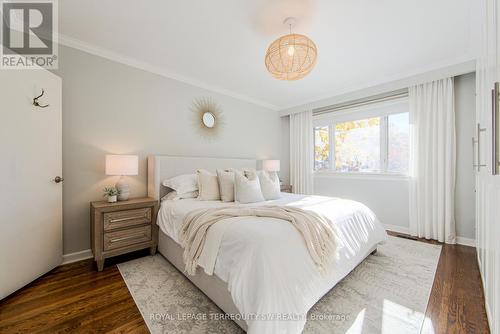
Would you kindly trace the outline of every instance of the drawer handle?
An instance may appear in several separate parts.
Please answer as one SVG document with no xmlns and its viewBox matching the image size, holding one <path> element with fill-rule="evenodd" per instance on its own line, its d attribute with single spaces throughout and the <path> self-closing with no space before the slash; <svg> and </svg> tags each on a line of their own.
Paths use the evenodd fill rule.
<svg viewBox="0 0 500 334">
<path fill-rule="evenodd" d="M 122 218 L 112 219 L 111 218 L 110 223 L 115 223 L 129 220 L 138 219 L 142 219 L 147 217 L 145 216 L 132 216 L 130 217 Z"/>
<path fill-rule="evenodd" d="M 123 241 L 131 239 L 135 239 L 139 237 L 147 237 L 147 234 L 142 233 L 144 234 L 140 235 L 136 235 L 124 237 L 112 239 L 111 238 L 109 242 L 112 243 Z"/>
</svg>

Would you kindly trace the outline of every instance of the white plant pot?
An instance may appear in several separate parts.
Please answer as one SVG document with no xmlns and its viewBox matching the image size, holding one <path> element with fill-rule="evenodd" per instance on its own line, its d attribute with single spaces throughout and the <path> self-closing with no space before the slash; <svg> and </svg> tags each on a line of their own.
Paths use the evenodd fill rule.
<svg viewBox="0 0 500 334">
<path fill-rule="evenodd" d="M 113 196 L 108 196 L 108 202 L 111 203 L 117 202 L 117 196 L 115 195 Z"/>
</svg>

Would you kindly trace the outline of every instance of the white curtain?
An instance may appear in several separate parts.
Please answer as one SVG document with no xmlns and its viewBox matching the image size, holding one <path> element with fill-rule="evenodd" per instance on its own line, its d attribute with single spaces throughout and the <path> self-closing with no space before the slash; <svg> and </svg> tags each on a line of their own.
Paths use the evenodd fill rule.
<svg viewBox="0 0 500 334">
<path fill-rule="evenodd" d="M 305 194 L 313 194 L 313 144 L 313 133 L 312 110 L 307 111 L 290 115 L 290 182 L 294 193 Z"/>
<path fill-rule="evenodd" d="M 410 233 L 415 236 L 438 240 L 438 241 L 452 244 L 456 242 L 456 236 L 454 210 L 456 154 L 454 91 L 454 85 L 452 77 L 415 86 L 409 88 L 411 148 L 410 161 Z"/>
</svg>

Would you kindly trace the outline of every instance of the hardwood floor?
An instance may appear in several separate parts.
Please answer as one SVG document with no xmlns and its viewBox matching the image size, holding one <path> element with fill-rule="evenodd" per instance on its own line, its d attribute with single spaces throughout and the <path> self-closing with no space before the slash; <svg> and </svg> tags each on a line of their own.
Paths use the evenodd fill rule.
<svg viewBox="0 0 500 334">
<path fill-rule="evenodd" d="M 485 304 L 482 283 L 477 262 L 477 256 L 475 248 L 461 245 L 455 245 L 441 244 L 443 246 L 426 312 L 426 316 L 430 321 L 427 332 L 422 330 L 426 333 L 490 333 L 485 308 Z M 439 242 L 422 239 L 418 241 L 436 244 L 440 244 Z M 402 236 L 398 233 L 387 232 L 391 235 Z"/>
<path fill-rule="evenodd" d="M 0 333 L 149 333 L 140 313 L 121 276 L 116 264 L 131 258 L 149 255 L 147 250 L 124 256 L 108 259 L 103 272 L 98 272 L 93 260 L 86 260 L 58 267 L 0 302 Z"/>
<path fill-rule="evenodd" d="M 92 260 L 87 260 L 59 267 L 38 279 L 29 285 L 6 298 L 0 302 L 0 333 L 147 333 L 148 330 L 115 264 L 132 258 L 148 255 L 146 251 L 109 259 L 106 263 L 104 271 L 98 273 Z M 426 314 L 435 333 L 489 333 L 484 304 L 484 297 L 474 248 L 460 245 L 443 245 L 443 247 Z"/>
<path fill-rule="evenodd" d="M 485 304 L 482 283 L 477 262 L 476 248 L 458 245 L 444 245 L 443 247 L 426 314 L 431 319 L 435 333 L 490 333 L 485 308 Z"/>
</svg>

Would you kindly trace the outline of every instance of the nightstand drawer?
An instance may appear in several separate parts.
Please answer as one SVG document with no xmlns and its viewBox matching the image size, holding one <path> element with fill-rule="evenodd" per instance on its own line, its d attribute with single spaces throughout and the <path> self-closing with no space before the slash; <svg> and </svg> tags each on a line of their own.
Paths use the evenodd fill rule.
<svg viewBox="0 0 500 334">
<path fill-rule="evenodd" d="M 151 208 L 140 208 L 142 209 L 137 209 L 120 211 L 105 213 L 103 218 L 104 224 L 104 231 L 108 231 L 116 229 L 144 224 L 151 222 Z"/>
<path fill-rule="evenodd" d="M 143 198 L 133 198 L 126 201 L 111 203 L 104 201 L 96 201 L 90 203 L 91 232 L 92 248 L 98 271 L 102 271 L 104 266 L 105 259 L 111 257 L 139 250 L 140 249 L 149 248 L 151 255 L 155 255 L 158 242 L 158 227 L 156 224 L 156 218 L 158 211 L 158 200 L 152 198 L 147 197 Z"/>
<path fill-rule="evenodd" d="M 286 185 L 282 184 L 281 186 L 280 184 L 280 188 L 281 192 L 292 193 L 292 186 L 290 185 Z"/>
<path fill-rule="evenodd" d="M 105 233 L 103 243 L 104 241 L 104 251 L 107 251 L 122 247 L 124 247 L 135 244 L 150 241 L 151 239 L 151 227 L 149 224 L 148 226 L 144 226 L 132 228 L 128 229 Z"/>
</svg>

